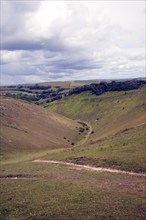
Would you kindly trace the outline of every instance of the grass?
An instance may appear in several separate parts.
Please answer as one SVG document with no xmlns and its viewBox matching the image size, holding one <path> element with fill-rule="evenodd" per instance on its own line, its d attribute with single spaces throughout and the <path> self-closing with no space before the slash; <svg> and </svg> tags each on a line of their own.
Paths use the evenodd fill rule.
<svg viewBox="0 0 146 220">
<path fill-rule="evenodd" d="M 100 96 L 93 95 L 88 92 L 70 96 L 58 101 L 48 104 L 49 109 L 71 118 L 76 119 L 80 119 L 89 122 L 92 126 L 94 133 L 90 139 L 94 140 L 101 139 L 110 135 L 116 134 L 118 132 L 123 129 L 134 127 L 141 123 L 145 121 L 145 86 L 142 89 L 125 92 L 109 92 L 104 94 Z"/>
<path fill-rule="evenodd" d="M 79 118 L 83 120 L 88 119 L 92 124 L 98 115 L 101 119 L 103 117 L 102 113 L 107 113 L 106 110 L 109 114 L 113 113 L 115 117 L 120 114 L 126 113 L 132 109 L 136 106 L 144 104 L 145 96 L 145 87 L 141 88 L 142 89 L 123 92 L 108 92 L 100 96 L 92 95 L 92 94 L 88 92 L 84 92 L 77 95 L 68 96 L 61 100 L 55 101 L 51 103 L 47 104 L 49 109 L 71 118 L 77 119 Z M 124 106 L 125 107 L 123 112 L 122 110 Z M 118 113 L 117 110 L 121 110 Z M 104 115 L 104 119 L 105 118 L 105 114 Z"/>
<path fill-rule="evenodd" d="M 144 88 L 140 90 L 132 91 L 126 93 L 122 92 L 108 93 L 98 97 L 87 93 L 81 94 L 77 96 L 71 96 L 57 102 L 51 103 L 50 108 L 69 117 L 90 122 L 95 133 L 90 136 L 89 141 L 83 145 L 79 144 L 68 148 L 52 149 L 32 149 L 7 151 L 1 154 L 1 185 L 0 189 L 1 195 L 0 219 L 9 220 L 67 220 L 144 220 L 146 213 L 145 188 L 145 181 L 144 177 L 121 174 L 104 173 L 81 170 L 76 170 L 71 167 L 61 165 L 38 163 L 30 162 L 35 159 L 47 159 L 68 161 L 83 164 L 89 164 L 93 166 L 97 166 L 110 167 L 123 170 L 138 172 L 145 172 L 145 129 L 144 125 L 136 127 L 143 120 L 144 102 Z M 6 177 L 18 177 L 18 179 L 6 179 Z M 85 134 L 81 134 L 79 138 L 83 138 Z M 95 121 L 98 117 L 100 119 Z"/>
<path fill-rule="evenodd" d="M 69 219 L 74 220 L 93 219 L 91 220 L 113 219 L 120 220 L 125 219 L 129 220 L 138 219 L 145 219 L 145 210 L 144 193 L 140 193 L 144 183 L 144 178 L 116 175 L 105 173 L 98 173 L 83 171 L 72 170 L 65 166 L 61 166 L 44 164 L 36 164 L 28 162 L 24 162 L 22 163 L 2 165 L 2 172 L 3 176 L 12 175 L 21 175 L 30 178 L 26 179 L 15 180 L 3 179 L 1 181 L 1 219 L 9 220 L 14 219 L 24 220 L 31 219 L 41 219 L 46 220 L 51 219 L 62 220 Z M 130 181 L 133 181 L 134 187 L 129 187 Z M 135 190 L 138 185 L 139 191 Z"/>
<path fill-rule="evenodd" d="M 122 132 L 118 133 L 118 134 L 107 139 L 105 139 L 98 141 L 94 143 L 88 144 L 85 146 L 79 146 L 64 150 L 59 153 L 56 150 L 56 153 L 49 154 L 49 153 L 42 157 L 44 159 L 61 160 L 68 161 L 81 164 L 89 164 L 93 166 L 111 167 L 112 168 L 130 171 L 137 172 L 145 172 L 145 162 L 146 164 L 145 155 L 145 130 L 143 125 L 139 128 L 132 129 Z"/>
<path fill-rule="evenodd" d="M 3 154 L 8 154 L 7 153 L 25 150 L 36 149 L 47 149 L 62 148 L 71 146 L 72 142 L 76 143 L 80 139 L 79 134 L 79 126 L 80 126 L 77 122 L 72 120 L 65 117 L 49 111 L 39 106 L 25 102 L 21 100 L 18 100 L 10 98 L 5 98 L 3 97 L 1 101 L 2 108 L 1 115 L 0 114 L 1 120 L 0 139 L 1 145 L 0 147 Z M 66 137 L 66 139 L 63 138 Z"/>
<path fill-rule="evenodd" d="M 123 170 L 138 172 L 145 172 L 146 170 L 145 163 L 146 165 L 145 154 L 145 126 L 136 127 L 145 121 L 145 88 L 140 88 L 142 89 L 125 92 L 109 92 L 104 94 L 100 96 L 91 95 L 90 93 L 84 93 L 67 97 L 65 99 L 49 104 L 50 109 L 65 115 L 72 118 L 78 118 L 89 122 L 91 123 L 94 134 L 90 135 L 89 141 L 84 146 L 80 146 L 65 150 L 58 154 L 58 153 L 44 156 L 44 159 L 65 160 L 72 162 L 83 164 L 89 164 L 93 166 L 97 166 L 110 167 Z"/>
<path fill-rule="evenodd" d="M 66 150 L 62 148 L 60 149 L 51 149 L 35 150 L 24 150 L 20 151 L 19 149 L 19 151 L 17 150 L 10 153 L 7 152 L 7 154 L 5 153 L 0 155 L 1 163 L 2 164 L 16 163 L 20 162 L 31 161 L 44 156 L 48 154 L 46 153 L 49 153 L 49 155 L 56 153 L 58 153 L 59 155 L 60 152 Z"/>
<path fill-rule="evenodd" d="M 66 97 L 63 99 L 59 101 L 56 101 L 47 105 L 50 107 L 48 108 L 59 113 L 67 116 L 68 117 L 75 119 L 85 119 L 92 111 L 93 113 L 93 106 L 90 105 L 91 101 L 91 96 L 88 100 L 87 96 L 90 94 L 82 93 L 82 94 L 70 96 L 71 97 Z M 85 109 L 84 110 L 84 111 L 81 110 Z M 94 95 L 93 97 L 95 97 Z"/>
</svg>

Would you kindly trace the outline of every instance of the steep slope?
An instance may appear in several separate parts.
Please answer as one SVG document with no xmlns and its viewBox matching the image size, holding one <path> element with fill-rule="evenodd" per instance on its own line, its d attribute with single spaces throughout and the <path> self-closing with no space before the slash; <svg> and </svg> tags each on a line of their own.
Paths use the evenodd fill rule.
<svg viewBox="0 0 146 220">
<path fill-rule="evenodd" d="M 71 146 L 71 143 L 77 141 L 77 137 L 79 124 L 72 120 L 65 117 L 44 109 L 36 105 L 31 104 L 24 101 L 8 98 L 1 97 L 1 109 L 0 113 L 1 119 L 1 130 L 0 134 L 1 142 L 1 150 L 4 151 L 18 149 L 33 149 L 54 148 Z"/>
<path fill-rule="evenodd" d="M 94 133 L 91 137 L 89 141 L 96 141 L 101 139 L 115 134 L 120 131 L 131 128 L 134 128 L 143 123 L 145 123 L 145 87 L 140 89 L 126 92 L 109 92 L 104 94 L 100 96 L 93 95 L 87 92 L 84 92 L 78 95 L 74 95 L 67 97 L 62 100 L 56 101 L 48 105 L 49 109 L 74 119 L 80 119 L 89 122 L 92 126 Z"/>
<path fill-rule="evenodd" d="M 145 88 L 141 88 L 141 89 L 133 91 L 123 92 L 112 92 L 104 94 L 100 96 L 92 95 L 88 93 L 84 93 L 67 97 L 63 100 L 49 104 L 49 108 L 57 112 L 59 112 L 67 116 L 80 119 L 90 123 L 94 132 L 95 133 L 90 134 L 88 141 L 83 145 L 69 150 L 65 152 L 61 152 L 59 155 L 55 153 L 50 155 L 46 155 L 44 159 L 62 160 L 64 161 L 87 165 L 98 166 L 109 168 L 113 168 L 130 171 L 139 172 L 146 172 L 145 161 L 145 125 L 146 121 L 145 114 Z"/>
</svg>

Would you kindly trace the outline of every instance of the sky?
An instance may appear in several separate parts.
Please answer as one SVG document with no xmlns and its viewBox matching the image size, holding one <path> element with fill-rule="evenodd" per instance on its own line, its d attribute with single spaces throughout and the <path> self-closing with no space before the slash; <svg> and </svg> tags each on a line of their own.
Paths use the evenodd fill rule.
<svg viewBox="0 0 146 220">
<path fill-rule="evenodd" d="M 46 1 L 42 0 L 36 1 L 32 0 L 1 0 L 1 20 L 0 24 L 1 50 L 1 60 L 0 64 L 1 76 L 1 85 L 9 85 L 27 83 L 32 83 L 56 81 L 84 80 L 89 79 L 109 79 L 126 78 L 145 77 L 145 21 L 146 9 L 144 0 L 130 0 L 84 1 Z"/>
</svg>

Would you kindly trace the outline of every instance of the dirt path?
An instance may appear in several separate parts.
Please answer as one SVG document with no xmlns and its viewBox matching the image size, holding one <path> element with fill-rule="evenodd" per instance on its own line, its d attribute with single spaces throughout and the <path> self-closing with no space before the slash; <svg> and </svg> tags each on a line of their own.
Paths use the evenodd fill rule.
<svg viewBox="0 0 146 220">
<path fill-rule="evenodd" d="M 113 169 L 100 167 L 94 167 L 86 165 L 82 165 L 71 163 L 60 161 L 49 160 L 45 160 L 37 159 L 38 160 L 34 160 L 33 162 L 38 163 L 44 163 L 57 164 L 66 165 L 72 167 L 73 169 L 82 170 L 82 169 L 91 171 L 104 172 L 117 173 L 122 174 L 126 174 L 138 176 L 142 176 L 146 177 L 146 174 L 142 173 L 137 173 L 125 171 Z"/>
<path fill-rule="evenodd" d="M 88 140 L 92 131 L 92 126 L 87 122 L 79 120 L 77 120 L 79 123 L 84 124 L 88 126 L 89 130 L 87 134 L 85 139 L 82 141 L 81 140 L 81 145 L 85 144 L 85 142 L 86 144 Z"/>
<path fill-rule="evenodd" d="M 23 180 L 30 180 L 33 179 L 31 180 L 37 179 L 37 178 L 29 176 L 24 176 L 18 175 L 14 176 L 16 175 L 10 175 L 8 176 L 0 176 L 0 179 L 5 179 L 18 180 L 18 179 Z"/>
<path fill-rule="evenodd" d="M 146 124 L 146 122 L 145 122 L 143 123 L 142 123 L 136 126 L 135 128 L 139 127 Z"/>
</svg>

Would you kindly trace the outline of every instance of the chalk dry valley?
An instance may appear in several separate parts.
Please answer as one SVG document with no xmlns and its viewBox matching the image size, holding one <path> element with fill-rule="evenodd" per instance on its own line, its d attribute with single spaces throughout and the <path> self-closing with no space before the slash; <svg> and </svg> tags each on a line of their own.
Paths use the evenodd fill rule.
<svg viewBox="0 0 146 220">
<path fill-rule="evenodd" d="M 145 79 L 134 79 L 136 80 L 98 81 L 87 81 L 59 82 L 18 85 L 14 86 L 1 86 L 0 134 L 1 152 L 1 172 L 0 177 L 1 185 L 0 189 L 1 193 L 1 198 L 0 219 L 5 220 L 83 220 L 144 220 L 146 215 L 145 186 L 146 169 L 145 162 L 145 124 L 146 120 L 145 115 Z"/>
</svg>

